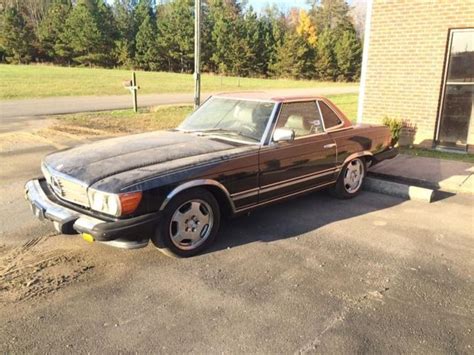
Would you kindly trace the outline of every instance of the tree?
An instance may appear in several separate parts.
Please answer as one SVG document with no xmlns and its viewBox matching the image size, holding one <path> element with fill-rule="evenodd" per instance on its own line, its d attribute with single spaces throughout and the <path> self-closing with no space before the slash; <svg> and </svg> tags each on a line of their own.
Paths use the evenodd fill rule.
<svg viewBox="0 0 474 355">
<path fill-rule="evenodd" d="M 248 74 L 251 75 L 261 75 L 265 74 L 265 66 L 263 62 L 265 60 L 263 44 L 264 38 L 263 27 L 257 15 L 251 5 L 245 13 L 243 20 L 243 34 L 245 37 L 245 43 L 246 51 L 244 60 L 247 62 Z"/>
<path fill-rule="evenodd" d="M 101 0 L 80 0 L 71 12 L 66 21 L 64 31 L 60 36 L 62 43 L 68 43 L 73 53 L 73 60 L 77 63 L 90 66 L 95 65 L 109 66 L 113 64 L 113 55 L 114 31 L 112 27 L 112 15 L 107 5 Z"/>
<path fill-rule="evenodd" d="M 317 51 L 316 70 L 318 78 L 324 80 L 335 80 L 337 74 L 336 65 L 337 65 L 336 60 L 334 53 L 333 46 L 333 32 L 329 29 L 325 29 L 320 35 L 317 44 Z"/>
<path fill-rule="evenodd" d="M 39 44 L 39 52 L 43 57 L 43 59 L 62 64 L 69 62 L 71 59 L 71 50 L 68 45 L 62 41 L 61 34 L 64 30 L 64 23 L 72 8 L 72 3 L 68 0 L 63 1 L 58 1 L 54 3 L 49 7 L 47 12 L 39 26 L 38 32 Z"/>
<path fill-rule="evenodd" d="M 139 27 L 136 37 L 135 64 L 139 68 L 145 70 L 158 70 L 159 66 L 159 56 L 158 47 L 156 41 L 156 28 L 155 21 L 147 14 Z"/>
<path fill-rule="evenodd" d="M 209 16 L 211 16 L 213 24 L 212 36 L 215 46 L 211 59 L 217 69 L 217 71 L 224 74 L 239 75 L 244 75 L 249 72 L 248 63 L 245 59 L 249 54 L 250 50 L 245 38 L 244 24 L 241 17 L 242 13 L 240 4 L 235 0 L 212 0 L 209 2 L 210 8 Z"/>
<path fill-rule="evenodd" d="M 281 13 L 276 5 L 269 6 L 264 9 L 264 14 L 261 20 L 261 25 L 263 28 L 263 47 L 261 60 L 265 68 L 265 73 L 268 75 L 275 75 L 273 69 L 277 61 L 278 49 L 283 43 L 285 34 L 287 30 L 287 23 L 284 14 Z"/>
<path fill-rule="evenodd" d="M 133 59 L 135 55 L 135 38 L 137 30 L 137 27 L 135 19 L 135 8 L 137 4 L 137 0 L 115 0 L 113 8 L 113 13 L 117 34 L 117 39 L 115 42 L 115 55 L 117 63 L 122 66 L 129 67 L 133 65 Z"/>
<path fill-rule="evenodd" d="M 319 33 L 329 29 L 333 30 L 337 27 L 342 23 L 349 21 L 349 6 L 345 0 L 317 0 L 313 2 L 311 14 L 314 19 L 314 23 L 317 25 L 317 29 Z"/>
<path fill-rule="evenodd" d="M 33 34 L 26 22 L 22 14 L 14 7 L 10 7 L 3 11 L 0 21 L 0 45 L 3 49 L 5 58 L 7 62 L 24 64 L 30 62 L 32 58 L 32 53 L 33 49 L 31 44 L 33 39 Z"/>
<path fill-rule="evenodd" d="M 360 75 L 362 51 L 362 45 L 356 34 L 355 29 L 346 29 L 339 35 L 334 48 L 334 52 L 337 65 L 337 79 L 340 80 L 353 81 L 358 79 Z"/>
<path fill-rule="evenodd" d="M 169 71 L 192 72 L 194 56 L 194 9 L 192 0 L 176 0 L 160 7 L 157 18 L 158 28 L 158 41 L 160 51 L 164 57 Z"/>
<path fill-rule="evenodd" d="M 277 49 L 276 62 L 270 67 L 275 76 L 300 79 L 306 78 L 305 79 L 311 78 L 314 74 L 314 58 L 312 54 L 312 50 L 306 41 L 294 31 L 288 31 L 285 35 L 283 42 Z"/>
<path fill-rule="evenodd" d="M 317 39 L 316 27 L 314 26 L 308 13 L 304 10 L 300 10 L 299 14 L 298 23 L 296 27 L 297 34 L 304 38 L 305 42 L 306 40 L 310 46 L 314 48 L 316 47 Z"/>
</svg>

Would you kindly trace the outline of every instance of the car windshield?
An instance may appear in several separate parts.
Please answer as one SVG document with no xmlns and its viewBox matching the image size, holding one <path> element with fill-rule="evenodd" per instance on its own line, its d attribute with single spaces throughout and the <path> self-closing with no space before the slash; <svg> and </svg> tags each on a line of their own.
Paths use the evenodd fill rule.
<svg viewBox="0 0 474 355">
<path fill-rule="evenodd" d="M 248 100 L 215 97 L 210 99 L 184 121 L 178 128 L 178 129 L 190 132 L 199 132 L 204 135 L 209 134 L 225 137 L 232 137 L 251 142 L 260 142 L 261 140 L 275 104 L 272 102 L 254 101 Z"/>
</svg>

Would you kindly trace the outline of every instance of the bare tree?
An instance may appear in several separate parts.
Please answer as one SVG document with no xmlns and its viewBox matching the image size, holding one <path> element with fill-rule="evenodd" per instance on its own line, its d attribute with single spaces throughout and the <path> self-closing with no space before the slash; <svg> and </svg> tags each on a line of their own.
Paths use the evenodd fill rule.
<svg viewBox="0 0 474 355">
<path fill-rule="evenodd" d="M 351 7 L 350 12 L 350 17 L 351 17 L 358 36 L 361 39 L 363 39 L 364 35 L 366 16 L 367 0 L 354 0 Z"/>
</svg>

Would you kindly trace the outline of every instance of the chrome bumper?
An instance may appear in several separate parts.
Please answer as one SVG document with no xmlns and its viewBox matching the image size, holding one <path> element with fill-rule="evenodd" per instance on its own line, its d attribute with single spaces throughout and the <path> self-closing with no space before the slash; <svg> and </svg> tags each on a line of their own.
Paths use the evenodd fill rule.
<svg viewBox="0 0 474 355">
<path fill-rule="evenodd" d="M 51 220 L 57 232 L 64 234 L 71 234 L 88 233 L 95 237 L 97 241 L 121 248 L 131 249 L 144 247 L 148 244 L 149 238 L 142 240 L 133 240 L 121 239 L 117 237 L 106 237 L 111 240 L 106 240 L 100 236 L 104 234 L 102 231 L 98 236 L 98 231 L 99 227 L 113 225 L 114 223 L 89 216 L 60 205 L 48 198 L 40 184 L 39 180 L 35 179 L 27 182 L 25 186 L 25 197 L 28 202 L 33 213 L 40 220 Z"/>
</svg>

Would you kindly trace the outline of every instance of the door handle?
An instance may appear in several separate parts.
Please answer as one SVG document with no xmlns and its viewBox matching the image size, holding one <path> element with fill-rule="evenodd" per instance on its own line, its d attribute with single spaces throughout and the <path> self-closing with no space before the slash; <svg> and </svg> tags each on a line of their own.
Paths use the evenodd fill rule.
<svg viewBox="0 0 474 355">
<path fill-rule="evenodd" d="M 327 144 L 322 147 L 325 149 L 329 149 L 335 147 L 336 147 L 336 143 L 331 143 L 333 144 Z"/>
</svg>

